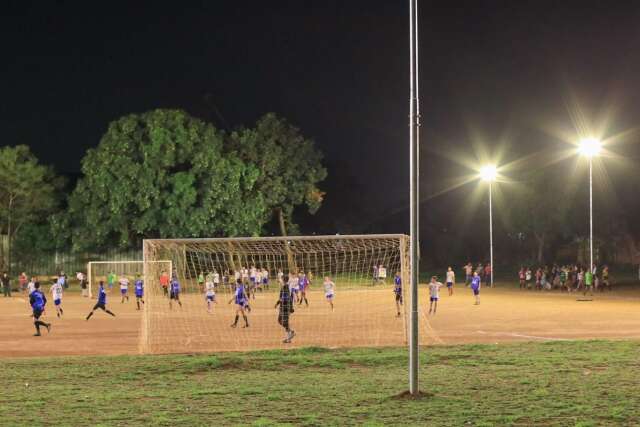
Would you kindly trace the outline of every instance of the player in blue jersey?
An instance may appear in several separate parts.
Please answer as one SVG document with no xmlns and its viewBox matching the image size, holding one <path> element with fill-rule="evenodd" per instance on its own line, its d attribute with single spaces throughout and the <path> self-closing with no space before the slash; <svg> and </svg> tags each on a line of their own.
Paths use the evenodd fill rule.
<svg viewBox="0 0 640 427">
<path fill-rule="evenodd" d="M 134 284 L 135 297 L 136 297 L 137 310 L 140 310 L 140 302 L 145 303 L 143 298 L 144 296 L 144 284 L 142 279 L 138 273 L 136 277 Z"/>
<path fill-rule="evenodd" d="M 44 312 L 47 300 L 43 293 L 40 290 L 40 284 L 36 282 L 34 292 L 31 293 L 30 298 L 30 304 L 32 308 L 32 313 L 34 320 L 34 325 L 36 329 L 34 336 L 41 336 L 40 330 L 40 326 L 45 326 L 50 333 L 51 325 L 52 324 L 41 321 L 40 318 Z"/>
<path fill-rule="evenodd" d="M 230 326 L 234 328 L 237 327 L 238 322 L 240 314 L 241 314 L 245 322 L 245 328 L 249 327 L 248 318 L 246 312 L 247 307 L 248 309 L 248 301 L 249 299 L 246 290 L 246 288 L 241 279 L 238 279 L 237 282 L 235 292 L 233 297 L 229 301 L 230 305 L 233 301 L 236 306 L 236 311 L 234 323 Z"/>
<path fill-rule="evenodd" d="M 63 315 L 63 311 L 61 303 L 62 303 L 63 287 L 61 283 L 57 280 L 53 282 L 53 283 L 50 289 L 54 301 L 54 305 L 56 309 L 57 317 L 61 317 Z"/>
<path fill-rule="evenodd" d="M 479 305 L 480 303 L 480 297 L 481 279 L 477 271 L 472 274 L 474 275 L 473 276 L 471 282 L 471 288 L 475 297 L 475 305 Z"/>
<path fill-rule="evenodd" d="M 306 296 L 307 289 L 310 284 L 309 280 L 306 275 L 302 272 L 300 274 L 299 272 L 298 282 L 300 295 L 299 296 L 299 305 L 302 305 L 303 301 L 305 302 L 307 307 L 309 306 Z"/>
<path fill-rule="evenodd" d="M 397 312 L 397 317 L 400 317 L 401 313 L 400 311 L 400 307 L 403 303 L 402 286 L 402 282 L 400 272 L 396 272 L 394 279 L 394 288 L 395 300 Z"/>
<path fill-rule="evenodd" d="M 100 281 L 99 283 L 98 296 L 97 301 L 93 308 L 86 318 L 87 322 L 91 318 L 94 312 L 98 308 L 115 317 L 115 314 L 106 308 L 106 304 L 107 300 L 106 292 L 104 288 L 104 281 Z"/>
<path fill-rule="evenodd" d="M 288 278 L 286 278 L 281 287 L 278 301 L 275 303 L 275 308 L 279 309 L 278 318 L 278 322 L 285 330 L 287 335 L 283 342 L 286 343 L 290 343 L 292 338 L 295 336 L 295 331 L 291 329 L 289 324 L 290 316 L 294 311 L 293 297 L 288 285 Z"/>
<path fill-rule="evenodd" d="M 180 295 L 181 289 L 180 284 L 175 274 L 171 280 L 170 287 L 170 291 L 169 306 L 171 310 L 172 308 L 172 301 L 174 300 L 178 303 L 181 308 L 182 304 L 179 297 Z"/>
</svg>

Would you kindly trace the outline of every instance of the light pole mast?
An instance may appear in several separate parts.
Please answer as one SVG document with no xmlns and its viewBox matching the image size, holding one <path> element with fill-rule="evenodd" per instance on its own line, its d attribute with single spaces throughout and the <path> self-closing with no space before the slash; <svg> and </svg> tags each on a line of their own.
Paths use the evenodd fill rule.
<svg viewBox="0 0 640 427">
<path fill-rule="evenodd" d="M 493 251 L 493 229 L 492 222 L 493 224 L 492 217 L 492 181 L 489 181 L 489 220 L 490 242 L 490 287 L 493 288 L 494 284 L 494 272 Z"/>
<path fill-rule="evenodd" d="M 591 155 L 589 158 L 589 189 L 590 211 L 590 260 L 589 271 L 593 273 L 593 264 L 594 266 L 593 259 L 593 203 L 592 180 L 592 167 L 593 159 Z"/>
<path fill-rule="evenodd" d="M 409 390 L 412 395 L 416 395 L 419 391 L 418 370 L 419 365 L 418 300 L 419 258 L 419 134 L 418 74 L 418 29 L 417 0 L 409 0 L 410 22 L 410 133 L 410 245 L 410 289 L 411 301 L 409 347 Z"/>
</svg>

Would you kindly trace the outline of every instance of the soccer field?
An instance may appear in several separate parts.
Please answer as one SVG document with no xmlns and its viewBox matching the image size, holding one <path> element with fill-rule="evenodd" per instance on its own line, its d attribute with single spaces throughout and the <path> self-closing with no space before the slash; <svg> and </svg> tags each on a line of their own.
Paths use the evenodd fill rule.
<svg viewBox="0 0 640 427">
<path fill-rule="evenodd" d="M 640 343 L 632 341 L 563 341 L 559 342 L 437 346 L 422 350 L 420 363 L 421 389 L 429 393 L 418 401 L 399 396 L 407 387 L 407 353 L 405 348 L 331 350 L 314 348 L 210 355 L 116 356 L 6 359 L 0 372 L 3 396 L 0 406 L 0 417 L 2 426 L 83 425 L 123 426 L 138 425 L 175 426 L 281 426 L 356 425 L 379 426 L 639 426 Z"/>
<path fill-rule="evenodd" d="M 227 304 L 228 294 L 220 294 L 213 314 L 207 314 L 203 297 L 194 295 L 184 295 L 185 303 L 191 307 L 183 312 L 178 308 L 166 313 L 165 324 L 175 323 L 187 328 L 167 329 L 157 340 L 163 342 L 166 354 L 199 351 L 245 351 L 261 349 L 280 349 L 305 346 L 340 347 L 383 346 L 402 346 L 405 342 L 405 316 L 396 317 L 393 293 L 390 288 L 364 288 L 338 291 L 335 311 L 331 312 L 320 292 L 312 291 L 309 299 L 310 307 L 297 307 L 291 323 L 298 334 L 292 344 L 282 344 L 283 332 L 276 320 L 277 312 L 273 307 L 276 297 L 274 292 L 258 294 L 250 316 L 251 328 L 229 328 L 234 316 L 234 306 Z M 640 339 L 640 291 L 625 289 L 595 295 L 593 301 L 577 302 L 575 294 L 522 291 L 511 288 L 482 289 L 482 305 L 474 306 L 470 290 L 459 286 L 451 298 L 443 290 L 437 314 L 428 317 L 428 297 L 426 289 L 421 289 L 421 345 L 472 343 L 490 343 L 516 341 L 606 338 L 623 339 Z M 118 317 L 113 318 L 98 310 L 89 322 L 83 320 L 95 302 L 69 292 L 64 299 L 65 316 L 57 320 L 50 305 L 44 320 L 53 322 L 52 334 L 44 333 L 42 337 L 31 337 L 34 331 L 26 298 L 0 298 L 0 357 L 137 354 L 139 349 L 142 320 L 141 312 L 136 311 L 134 299 L 122 305 L 115 289 L 108 304 Z M 199 322 L 208 322 L 209 335 L 197 335 Z"/>
</svg>

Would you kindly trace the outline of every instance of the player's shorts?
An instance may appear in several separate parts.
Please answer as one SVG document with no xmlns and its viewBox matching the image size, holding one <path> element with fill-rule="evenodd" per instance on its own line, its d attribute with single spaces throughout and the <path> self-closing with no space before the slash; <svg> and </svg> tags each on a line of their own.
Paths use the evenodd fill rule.
<svg viewBox="0 0 640 427">
<path fill-rule="evenodd" d="M 206 295 L 206 300 L 214 302 L 212 301 L 215 301 L 215 295 Z"/>
<path fill-rule="evenodd" d="M 99 308 L 103 310 L 106 310 L 106 307 L 104 303 L 98 302 L 94 305 L 93 310 L 93 311 Z"/>
<path fill-rule="evenodd" d="M 448 288 L 452 287 L 453 285 L 453 283 L 451 282 L 447 282 L 446 285 Z"/>
<path fill-rule="evenodd" d="M 473 294 L 475 295 L 479 295 L 480 292 L 479 289 L 473 289 Z"/>
<path fill-rule="evenodd" d="M 128 293 L 128 289 L 121 289 L 120 291 L 122 292 L 120 293 L 124 295 Z"/>
<path fill-rule="evenodd" d="M 136 292 L 135 294 L 136 298 L 143 298 L 143 293 L 139 292 Z"/>
<path fill-rule="evenodd" d="M 397 302 L 401 302 L 402 300 L 402 294 L 400 293 L 396 293 L 395 296 L 395 301 Z"/>
<path fill-rule="evenodd" d="M 111 288 L 109 289 L 113 288 L 113 283 L 108 283 L 108 288 Z"/>
<path fill-rule="evenodd" d="M 266 285 L 267 283 L 268 285 L 268 280 L 267 278 L 263 278 L 262 283 Z"/>
<path fill-rule="evenodd" d="M 430 301 L 432 302 L 436 301 L 434 302 L 437 302 L 439 298 L 437 297 L 430 297 Z"/>
<path fill-rule="evenodd" d="M 334 293 L 327 293 L 326 295 L 325 293 L 325 298 L 329 300 L 333 299 L 334 297 Z"/>
<path fill-rule="evenodd" d="M 470 275 L 466 275 L 466 282 L 471 282 L 472 276 Z"/>
<path fill-rule="evenodd" d="M 34 319 L 38 320 L 40 318 L 44 311 L 43 309 L 33 309 L 33 315 Z"/>
<path fill-rule="evenodd" d="M 281 310 L 278 315 L 278 323 L 279 323 L 285 328 L 289 328 L 289 324 L 290 312 Z"/>
<path fill-rule="evenodd" d="M 591 284 L 586 284 L 585 282 L 585 286 L 587 287 L 591 287 L 593 285 Z"/>
<path fill-rule="evenodd" d="M 59 306 L 61 303 L 61 299 L 55 299 L 54 301 L 54 305 Z"/>
<path fill-rule="evenodd" d="M 255 284 L 256 280 L 256 278 L 254 277 L 250 277 L 250 281 Z"/>
<path fill-rule="evenodd" d="M 299 289 L 297 288 L 291 288 L 291 292 L 294 293 L 298 293 L 299 291 Z"/>
<path fill-rule="evenodd" d="M 170 294 L 170 299 L 173 299 L 178 300 L 179 298 L 179 292 L 172 291 Z"/>
</svg>

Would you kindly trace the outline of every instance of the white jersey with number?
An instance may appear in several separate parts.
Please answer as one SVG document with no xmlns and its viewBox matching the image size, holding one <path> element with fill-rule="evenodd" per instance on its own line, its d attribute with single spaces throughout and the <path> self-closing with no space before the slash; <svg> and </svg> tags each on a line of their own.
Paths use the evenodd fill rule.
<svg viewBox="0 0 640 427">
<path fill-rule="evenodd" d="M 120 287 L 121 290 L 127 290 L 129 285 L 129 279 L 125 277 L 123 277 L 119 279 Z"/>
<path fill-rule="evenodd" d="M 378 272 L 378 277 L 379 279 L 383 279 L 386 278 L 387 274 L 386 268 L 384 267 L 379 267 Z"/>
<path fill-rule="evenodd" d="M 289 278 L 289 286 L 291 290 L 299 290 L 299 281 L 297 277 L 293 276 Z"/>
<path fill-rule="evenodd" d="M 454 283 L 455 279 L 455 273 L 452 271 L 447 271 L 446 275 L 446 279 L 447 283 Z"/>
<path fill-rule="evenodd" d="M 58 283 L 56 283 L 52 285 L 51 290 L 52 295 L 54 300 L 58 300 L 62 299 L 63 289 L 62 285 Z"/>
<path fill-rule="evenodd" d="M 331 281 L 326 281 L 323 283 L 325 291 L 325 295 L 333 295 L 335 291 L 335 283 Z"/>
<path fill-rule="evenodd" d="M 206 295 L 209 296 L 214 296 L 215 294 L 215 284 L 212 282 L 207 282 L 205 286 L 206 288 Z"/>
</svg>

